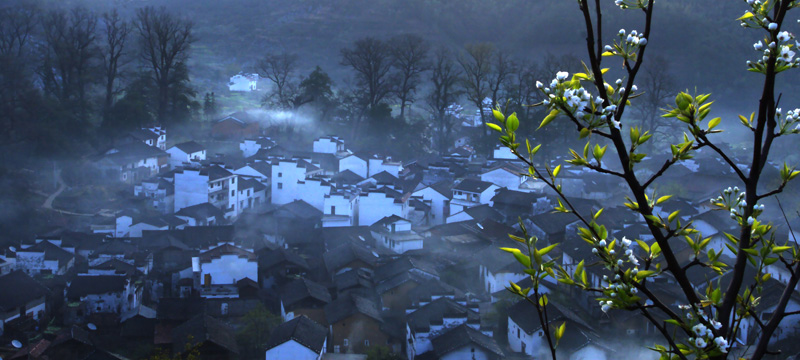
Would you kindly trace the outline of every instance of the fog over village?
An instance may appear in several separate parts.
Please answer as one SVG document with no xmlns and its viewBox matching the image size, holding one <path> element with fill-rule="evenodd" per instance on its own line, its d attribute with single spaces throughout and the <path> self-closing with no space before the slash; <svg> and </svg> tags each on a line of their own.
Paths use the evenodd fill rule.
<svg viewBox="0 0 800 360">
<path fill-rule="evenodd" d="M 552 359 L 584 360 L 641 359 L 800 359 L 800 186 L 792 180 L 800 174 L 800 68 L 795 32 L 800 32 L 800 2 L 787 0 L 577 0 L 0 0 L 0 195 L 0 360 L 227 359 L 351 360 Z"/>
</svg>

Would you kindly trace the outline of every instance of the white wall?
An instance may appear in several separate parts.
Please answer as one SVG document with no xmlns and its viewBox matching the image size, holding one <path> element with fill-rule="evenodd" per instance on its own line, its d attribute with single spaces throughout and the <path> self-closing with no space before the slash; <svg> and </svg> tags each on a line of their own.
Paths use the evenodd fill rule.
<svg viewBox="0 0 800 360">
<path fill-rule="evenodd" d="M 247 158 L 254 155 L 261 149 L 261 145 L 257 143 L 257 140 L 244 140 L 239 146 L 239 147 L 243 154 L 243 157 Z"/>
<path fill-rule="evenodd" d="M 58 264 L 58 260 L 45 260 L 43 252 L 28 252 L 20 251 L 16 253 L 16 267 L 18 270 L 22 270 L 31 275 L 39 274 L 42 270 L 48 270 L 53 274 L 59 274 Z"/>
<path fill-rule="evenodd" d="M 429 187 L 427 187 L 414 192 L 411 196 L 418 197 L 422 197 L 422 199 L 431 201 L 431 225 L 438 225 L 446 223 L 446 217 L 449 216 L 449 204 L 445 206 L 449 199 L 433 189 Z M 445 214 L 445 207 L 447 210 L 447 214 Z"/>
<path fill-rule="evenodd" d="M 390 197 L 383 193 L 371 192 L 359 197 L 358 220 L 358 224 L 361 226 L 369 226 L 387 216 L 395 215 L 403 217 L 403 208 L 402 204 L 394 203 L 394 198 Z"/>
<path fill-rule="evenodd" d="M 115 237 L 126 237 L 130 231 L 130 227 L 132 224 L 132 218 L 126 215 L 122 216 L 116 218 L 116 228 Z"/>
<path fill-rule="evenodd" d="M 294 195 L 295 199 L 304 201 L 321 211 L 324 211 L 325 195 L 330 195 L 331 187 L 328 185 L 323 185 L 321 181 L 317 179 L 308 179 L 297 184 L 297 191 Z"/>
<path fill-rule="evenodd" d="M 368 165 L 368 173 L 369 177 L 370 177 L 381 172 L 386 171 L 390 174 L 396 177 L 399 177 L 399 174 L 403 167 L 401 163 L 392 161 L 385 162 L 383 159 L 370 158 Z"/>
<path fill-rule="evenodd" d="M 257 171 L 248 165 L 231 172 L 235 174 L 255 179 L 264 184 L 266 184 L 268 180 L 268 174 L 263 174 Z"/>
<path fill-rule="evenodd" d="M 508 171 L 501 168 L 499 168 L 487 172 L 482 174 L 480 178 L 483 181 L 490 182 L 500 187 L 505 187 L 511 190 L 519 190 L 520 186 L 524 180 L 522 176 L 517 175 L 513 174 Z"/>
<path fill-rule="evenodd" d="M 286 204 L 298 199 L 298 181 L 305 180 L 305 168 L 299 167 L 295 161 L 280 161 L 279 163 L 272 166 L 271 185 L 272 203 L 278 205 Z"/>
<path fill-rule="evenodd" d="M 130 226 L 130 230 L 129 237 L 134 237 L 138 238 L 142 237 L 143 230 L 169 230 L 168 226 L 161 227 L 157 227 L 149 224 L 143 223 L 138 223 Z"/>
<path fill-rule="evenodd" d="M 175 201 L 174 209 L 176 212 L 183 208 L 204 203 L 209 202 L 209 189 L 208 176 L 203 176 L 199 175 L 199 170 L 186 169 L 181 173 L 175 173 L 174 178 L 174 186 L 175 190 L 174 203 Z"/>
<path fill-rule="evenodd" d="M 266 360 L 282 360 L 286 359 L 297 360 L 317 360 L 321 359 L 321 354 L 319 354 L 293 340 L 291 340 L 266 351 Z"/>
<path fill-rule="evenodd" d="M 509 346 L 513 352 L 522 352 L 522 344 L 525 343 L 525 355 L 534 355 L 534 352 L 539 350 L 543 344 L 543 337 L 538 336 L 538 330 L 532 334 L 528 334 L 522 329 L 509 317 L 508 320 L 508 333 L 507 335 Z M 519 331 L 519 338 L 518 335 L 518 329 Z"/>
<path fill-rule="evenodd" d="M 247 259 L 239 258 L 238 255 L 223 255 L 219 258 L 216 258 L 207 263 L 201 263 L 201 282 L 203 282 L 206 274 L 211 274 L 211 278 L 212 285 L 230 285 L 246 277 L 257 282 L 258 278 L 258 265 L 256 261 L 248 261 Z"/>
<path fill-rule="evenodd" d="M 313 142 L 313 152 L 316 153 L 336 154 L 339 151 L 344 150 L 343 145 L 339 146 L 338 142 L 333 139 L 329 138 L 319 138 Z"/>
<path fill-rule="evenodd" d="M 354 155 L 351 155 L 346 157 L 339 160 L 339 171 L 342 172 L 348 170 L 364 178 L 368 178 L 368 165 L 366 161 Z"/>
</svg>

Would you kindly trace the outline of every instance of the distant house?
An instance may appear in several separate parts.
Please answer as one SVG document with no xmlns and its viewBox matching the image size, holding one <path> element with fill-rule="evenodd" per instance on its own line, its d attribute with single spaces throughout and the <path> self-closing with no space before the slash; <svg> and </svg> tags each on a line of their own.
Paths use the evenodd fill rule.
<svg viewBox="0 0 800 360">
<path fill-rule="evenodd" d="M 492 360 L 504 358 L 504 353 L 493 338 L 465 324 L 457 327 L 432 340 L 433 350 L 439 360 L 444 360 L 469 359 Z"/>
<path fill-rule="evenodd" d="M 413 197 L 418 197 L 426 201 L 430 201 L 431 211 L 431 225 L 437 225 L 445 223 L 448 216 L 450 216 L 450 202 L 453 196 L 453 193 L 448 182 L 439 182 L 428 186 L 426 186 L 413 192 Z"/>
<path fill-rule="evenodd" d="M 368 177 L 368 162 L 366 158 L 355 154 L 351 154 L 343 157 L 339 159 L 339 171 L 343 172 L 348 170 L 357 175 L 361 177 L 362 179 Z"/>
<path fill-rule="evenodd" d="M 370 228 L 378 246 L 384 247 L 397 253 L 403 253 L 410 250 L 418 250 L 423 248 L 423 238 L 411 229 L 411 222 L 403 218 L 396 215 L 392 215 L 384 218 L 373 224 Z"/>
<path fill-rule="evenodd" d="M 257 256 L 251 251 L 229 243 L 224 243 L 206 250 L 202 250 L 197 259 L 192 263 L 198 265 L 192 269 L 201 282 L 202 286 L 207 287 L 212 287 L 218 285 L 231 286 L 235 285 L 237 281 L 247 278 L 254 281 L 258 281 L 258 265 Z"/>
<path fill-rule="evenodd" d="M 258 180 L 239 177 L 237 190 L 236 193 L 236 200 L 238 203 L 236 207 L 236 214 L 237 216 L 247 209 L 257 208 L 267 203 L 267 192 L 266 194 L 267 187 Z"/>
<path fill-rule="evenodd" d="M 134 142 L 127 144 L 116 146 L 103 154 L 95 161 L 95 165 L 103 176 L 110 180 L 119 181 L 130 184 L 134 184 L 144 179 L 149 178 L 168 168 L 169 154 L 156 147 L 146 145 L 139 142 Z"/>
<path fill-rule="evenodd" d="M 323 255 L 323 262 L 328 272 L 331 276 L 342 273 L 351 269 L 365 268 L 372 269 L 376 267 L 379 257 L 376 253 L 370 250 L 363 245 L 351 242 L 330 250 Z"/>
<path fill-rule="evenodd" d="M 312 148 L 314 153 L 322 153 L 335 155 L 346 152 L 344 141 L 336 136 L 324 136 L 314 140 Z"/>
<path fill-rule="evenodd" d="M 141 237 L 144 230 L 169 230 L 182 229 L 187 225 L 187 221 L 172 215 L 162 215 L 160 216 L 155 216 L 138 219 L 133 221 L 129 228 L 129 237 Z"/>
<path fill-rule="evenodd" d="M 166 179 L 159 177 L 154 177 L 142 181 L 141 183 L 134 186 L 134 196 L 147 199 L 147 205 L 153 209 L 163 214 L 172 214 L 174 211 L 174 184 Z"/>
<path fill-rule="evenodd" d="M 500 222 L 504 222 L 504 216 L 488 204 L 483 204 L 476 206 L 467 208 L 462 211 L 452 215 L 447 218 L 447 223 L 472 220 L 482 221 L 488 219 Z"/>
<path fill-rule="evenodd" d="M 331 295 L 325 286 L 307 279 L 304 278 L 293 281 L 285 285 L 280 293 L 280 299 L 281 315 L 285 322 L 300 316 L 306 316 L 322 324 L 327 324 L 324 311 L 325 306 L 333 301 Z"/>
<path fill-rule="evenodd" d="M 394 160 L 390 157 L 385 157 L 376 155 L 368 158 L 368 178 L 383 171 L 385 171 L 395 177 L 399 177 L 400 172 L 402 172 L 403 168 L 402 162 Z"/>
<path fill-rule="evenodd" d="M 271 165 L 266 162 L 256 162 L 237 167 L 231 172 L 242 177 L 247 178 L 254 179 L 260 182 L 265 185 L 269 186 L 270 184 Z"/>
<path fill-rule="evenodd" d="M 204 146 L 194 141 L 190 141 L 178 144 L 166 150 L 166 152 L 170 154 L 170 167 L 175 168 L 180 166 L 193 165 L 199 165 L 199 163 L 206 160 L 206 150 Z"/>
<path fill-rule="evenodd" d="M 455 214 L 462 211 L 467 208 L 489 203 L 499 187 L 492 183 L 484 181 L 472 179 L 464 179 L 452 188 L 453 197 L 450 203 L 450 214 Z"/>
<path fill-rule="evenodd" d="M 183 208 L 176 212 L 175 216 L 186 221 L 188 226 L 207 226 L 220 225 L 224 220 L 224 213 L 218 208 L 206 202 L 201 204 L 194 205 Z"/>
<path fill-rule="evenodd" d="M 524 174 L 522 169 L 514 165 L 504 163 L 506 164 L 500 164 L 484 171 L 480 176 L 480 180 L 483 181 L 493 183 L 499 187 L 511 190 L 519 191 L 522 185 L 530 178 Z"/>
<path fill-rule="evenodd" d="M 252 73 L 248 74 L 244 73 L 240 73 L 231 77 L 228 84 L 229 91 L 234 92 L 249 92 L 258 90 L 258 85 L 259 75 L 256 73 Z"/>
<path fill-rule="evenodd" d="M 135 142 L 136 141 L 145 143 L 146 145 L 155 147 L 161 150 L 166 150 L 166 129 L 160 126 L 154 126 L 154 127 L 138 129 L 130 132 L 121 138 L 117 139 L 117 143 Z"/>
<path fill-rule="evenodd" d="M 333 227 L 352 226 L 357 225 L 358 215 L 359 197 L 353 194 L 342 192 L 337 193 L 333 193 L 329 195 L 325 195 L 323 207 L 324 214 L 322 220 L 323 227 Z"/>
<path fill-rule="evenodd" d="M 290 250 L 281 248 L 275 249 L 264 248 L 258 254 L 260 282 L 264 288 L 270 288 L 282 285 L 293 279 L 304 276 L 310 269 L 308 262 L 301 256 Z"/>
<path fill-rule="evenodd" d="M 272 203 L 278 205 L 286 204 L 296 200 L 302 200 L 321 211 L 323 210 L 324 202 L 324 196 L 330 194 L 331 190 L 330 184 L 326 181 L 312 176 L 320 173 L 321 169 L 315 164 L 305 159 L 278 160 L 272 165 L 271 178 L 271 191 Z"/>
<path fill-rule="evenodd" d="M 238 112 L 227 116 L 214 122 L 212 125 L 211 133 L 212 137 L 220 139 L 236 139 L 253 138 L 258 136 L 260 131 L 260 127 L 258 122 L 253 120 L 246 112 Z"/>
<path fill-rule="evenodd" d="M 182 324 L 172 329 L 171 333 L 173 354 L 184 354 L 187 350 L 197 348 L 203 359 L 216 359 L 220 360 L 231 359 L 236 359 L 239 352 L 233 327 L 215 318 L 205 314 L 201 314 L 194 317 Z"/>
<path fill-rule="evenodd" d="M 175 194 L 175 210 L 179 211 L 184 208 L 194 205 L 206 203 L 210 203 L 220 209 L 225 213 L 226 218 L 233 217 L 237 214 L 237 176 L 217 165 L 197 169 L 187 168 L 174 174 Z"/>
<path fill-rule="evenodd" d="M 15 271 L 6 275 L 0 276 L 0 288 L 5 290 L 0 292 L 0 336 L 4 333 L 5 325 L 17 319 L 23 319 L 27 318 L 35 320 L 40 320 L 44 315 L 46 311 L 46 298 L 49 290 L 22 271 Z"/>
<path fill-rule="evenodd" d="M 81 309 L 78 314 L 79 317 L 98 313 L 108 313 L 121 314 L 139 306 L 142 296 L 143 286 L 134 284 L 129 277 L 122 275 L 100 275 L 80 274 L 69 283 L 66 295 L 67 300 L 73 302 L 80 302 Z"/>
<path fill-rule="evenodd" d="M 245 139 L 239 144 L 239 148 L 242 152 L 243 158 L 249 158 L 257 154 L 260 150 L 264 149 L 266 150 L 271 149 L 277 145 L 275 141 L 268 137 L 260 136 L 259 137 L 250 139 L 251 138 Z"/>
<path fill-rule="evenodd" d="M 403 203 L 402 194 L 387 187 L 383 187 L 376 190 L 370 190 L 360 195 L 359 199 L 358 220 L 357 225 L 369 226 L 388 216 L 395 215 L 403 217 L 405 210 L 404 201 Z"/>
<path fill-rule="evenodd" d="M 29 246 L 24 244 L 16 253 L 16 269 L 21 270 L 30 275 L 45 274 L 64 275 L 74 266 L 75 260 L 74 253 L 65 249 L 60 246 L 60 241 L 42 240 L 36 240 L 35 244 Z M 55 242 L 59 242 L 58 246 Z"/>
<path fill-rule="evenodd" d="M 325 316 L 331 330 L 328 346 L 332 346 L 334 353 L 365 353 L 368 348 L 373 345 L 386 345 L 390 337 L 382 330 L 383 320 L 380 313 L 380 309 L 375 301 L 353 294 L 349 294 L 338 298 L 325 307 Z"/>
<path fill-rule="evenodd" d="M 267 344 L 266 357 L 267 360 L 280 360 L 284 359 L 301 360 L 319 360 L 326 351 L 327 343 L 327 328 L 304 316 L 299 316 L 280 325 L 274 329 Z"/>
</svg>

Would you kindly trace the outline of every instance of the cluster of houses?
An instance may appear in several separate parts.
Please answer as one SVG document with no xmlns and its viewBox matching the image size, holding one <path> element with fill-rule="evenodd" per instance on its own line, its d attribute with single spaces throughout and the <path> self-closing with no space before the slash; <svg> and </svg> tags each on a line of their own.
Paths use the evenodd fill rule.
<svg viewBox="0 0 800 360">
<path fill-rule="evenodd" d="M 276 140 L 260 134 L 237 133 L 239 154 L 213 155 L 197 140 L 167 146 L 166 129 L 156 127 L 134 132 L 95 160 L 97 170 L 113 181 L 126 184 L 141 206 L 119 209 L 111 221 L 103 220 L 86 229 L 56 229 L 0 250 L 0 351 L 2 359 L 53 359 L 66 352 L 112 359 L 119 358 L 108 347 L 108 337 L 147 345 L 181 356 L 199 347 L 203 359 L 236 359 L 243 350 L 236 337 L 250 311 L 260 304 L 282 319 L 260 350 L 266 359 L 364 359 L 371 349 L 379 346 L 408 359 L 496 359 L 537 358 L 548 351 L 536 309 L 506 291 L 507 282 L 530 282 L 514 258 L 498 248 L 519 246 L 507 234 L 520 234 L 519 221 L 543 242 L 562 244 L 548 255 L 570 271 L 580 260 L 591 258 L 591 247 L 578 238 L 576 217 L 552 211 L 558 200 L 541 182 L 530 177 L 508 151 L 499 148 L 486 160 L 457 150 L 435 161 L 414 161 L 348 150 L 344 139 L 333 135 L 316 138 L 307 150 L 288 149 Z M 568 334 L 558 348 L 564 359 L 617 359 L 629 356 L 615 345 L 626 337 L 637 343 L 658 333 L 643 317 L 623 311 L 602 312 L 591 294 L 550 281 L 542 288 L 550 297 L 549 322 L 567 324 Z M 679 183 L 683 192 L 655 210 L 693 218 L 717 251 L 727 251 L 721 261 L 733 261 L 723 239 L 735 224 L 706 204 L 733 175 L 715 158 L 702 156 L 675 166 L 663 181 Z M 582 213 L 606 208 L 600 220 L 612 228 L 612 236 L 653 241 L 645 225 L 624 206 L 609 206 L 625 192 L 613 179 L 566 167 L 559 177 L 574 206 Z M 788 277 L 776 267 L 767 269 L 774 274 L 764 285 L 762 314 L 768 314 Z M 650 288 L 677 309 L 681 298 L 671 278 L 661 276 Z M 800 330 L 800 314 L 786 318 L 773 341 L 795 338 Z M 725 283 L 726 277 L 699 270 L 691 274 L 694 286 L 701 292 L 710 281 Z M 744 321 L 734 346 L 751 344 L 755 335 L 753 318 Z M 588 266 L 589 281 L 598 286 L 603 283 L 604 268 Z M 239 114 L 220 119 L 221 128 L 238 126 Z M 692 249 L 675 244 L 679 258 L 690 259 Z M 788 311 L 800 310 L 800 294 L 791 299 Z M 778 236 L 788 240 L 793 235 L 779 227 Z M 685 176 L 695 176 L 699 180 L 686 183 Z M 659 170 L 643 166 L 643 174 Z"/>
</svg>

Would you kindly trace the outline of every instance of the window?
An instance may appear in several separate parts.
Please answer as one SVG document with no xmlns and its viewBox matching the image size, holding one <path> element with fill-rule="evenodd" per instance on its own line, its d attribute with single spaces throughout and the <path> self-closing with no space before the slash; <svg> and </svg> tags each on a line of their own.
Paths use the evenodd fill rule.
<svg viewBox="0 0 800 360">
<path fill-rule="evenodd" d="M 284 184 L 281 183 L 277 183 L 277 189 L 282 189 L 283 187 L 282 185 Z"/>
<path fill-rule="evenodd" d="M 228 303 L 222 303 L 221 306 L 221 314 L 223 315 L 227 315 L 228 313 Z"/>
<path fill-rule="evenodd" d="M 235 190 L 232 190 L 231 193 L 231 197 L 235 196 Z"/>
<path fill-rule="evenodd" d="M 247 196 L 250 196 L 250 191 L 252 190 L 248 189 L 247 192 Z"/>
<path fill-rule="evenodd" d="M 336 215 L 335 206 L 331 206 L 331 215 Z"/>
<path fill-rule="evenodd" d="M 282 177 L 282 172 L 279 172 L 278 175 L 278 177 Z"/>
<path fill-rule="evenodd" d="M 370 344 L 369 340 L 364 340 L 364 345 L 368 347 Z"/>
<path fill-rule="evenodd" d="M 348 339 L 344 339 L 343 341 L 343 345 L 345 346 L 349 346 L 349 341 Z"/>
<path fill-rule="evenodd" d="M 231 180 L 231 184 L 234 184 L 235 182 L 235 178 L 232 178 Z"/>
</svg>

